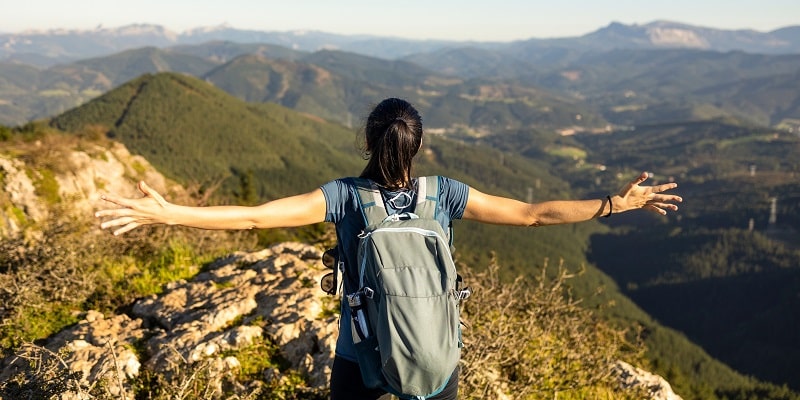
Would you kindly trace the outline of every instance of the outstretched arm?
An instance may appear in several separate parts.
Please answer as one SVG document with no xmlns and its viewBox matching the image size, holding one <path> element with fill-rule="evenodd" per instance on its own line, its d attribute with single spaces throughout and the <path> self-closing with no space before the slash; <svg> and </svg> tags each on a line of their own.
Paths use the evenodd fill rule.
<svg viewBox="0 0 800 400">
<path fill-rule="evenodd" d="M 647 173 L 643 173 L 622 188 L 619 193 L 611 197 L 610 203 L 607 198 L 590 200 L 566 200 L 552 201 L 530 204 L 507 198 L 485 194 L 470 187 L 469 197 L 464 214 L 464 219 L 475 220 L 481 222 L 506 225 L 529 226 L 540 226 L 572 223 L 585 221 L 612 213 L 619 213 L 642 208 L 665 216 L 667 210 L 674 211 L 679 210 L 675 202 L 682 202 L 682 198 L 676 195 L 661 193 L 676 188 L 678 184 L 672 183 L 654 186 L 640 186 L 648 177 Z"/>
<path fill-rule="evenodd" d="M 143 225 L 158 224 L 179 225 L 204 229 L 241 229 L 291 227 L 306 225 L 325 221 L 326 204 L 324 196 L 320 188 L 308 193 L 271 201 L 257 206 L 228 206 L 196 207 L 176 205 L 168 202 L 158 193 L 143 182 L 140 182 L 138 188 L 145 196 L 136 200 L 107 195 L 102 198 L 118 207 L 99 211 L 94 214 L 99 218 L 112 218 L 101 223 L 102 229 L 113 228 L 114 235 L 120 235 Z"/>
</svg>

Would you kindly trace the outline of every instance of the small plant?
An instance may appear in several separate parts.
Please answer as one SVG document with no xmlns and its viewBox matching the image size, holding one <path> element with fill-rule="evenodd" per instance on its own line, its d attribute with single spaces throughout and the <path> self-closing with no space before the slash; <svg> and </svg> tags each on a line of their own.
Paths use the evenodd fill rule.
<svg viewBox="0 0 800 400">
<path fill-rule="evenodd" d="M 72 371 L 63 359 L 67 355 L 64 350 L 59 353 L 55 353 L 45 348 L 27 342 L 16 351 L 18 372 L 10 379 L 4 382 L 0 382 L 0 398 L 15 399 L 45 399 L 58 398 L 65 393 L 77 394 L 79 398 L 89 398 L 90 387 L 81 384 L 82 373 Z"/>
</svg>

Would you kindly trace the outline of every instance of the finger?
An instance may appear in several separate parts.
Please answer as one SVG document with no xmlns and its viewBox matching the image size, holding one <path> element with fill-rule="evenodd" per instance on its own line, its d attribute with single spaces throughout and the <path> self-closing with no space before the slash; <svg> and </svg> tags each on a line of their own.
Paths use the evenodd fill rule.
<svg viewBox="0 0 800 400">
<path fill-rule="evenodd" d="M 638 177 L 631 182 L 631 185 L 638 185 L 642 183 L 646 180 L 648 179 L 649 175 L 647 172 L 642 172 Z"/>
<path fill-rule="evenodd" d="M 116 196 L 105 194 L 100 196 L 100 198 L 105 201 L 124 207 L 129 208 L 131 205 L 130 200 Z"/>
<path fill-rule="evenodd" d="M 631 181 L 623 187 L 619 193 L 619 195 L 623 197 L 627 197 L 627 195 L 632 189 L 645 181 L 649 176 L 647 172 L 642 172 L 638 177 Z"/>
<path fill-rule="evenodd" d="M 652 187 L 652 190 L 657 193 L 662 192 L 676 188 L 678 187 L 677 183 L 667 183 L 669 184 L 664 184 Z"/>
<path fill-rule="evenodd" d="M 682 197 L 675 195 L 654 194 L 650 200 L 656 202 L 661 202 L 665 203 L 670 202 L 678 202 L 678 203 L 682 202 Z"/>
<path fill-rule="evenodd" d="M 101 229 L 107 229 L 107 228 L 119 226 L 129 224 L 135 221 L 136 221 L 136 219 L 131 217 L 122 217 L 124 218 L 119 218 L 104 222 L 100 224 Z"/>
<path fill-rule="evenodd" d="M 162 207 L 166 206 L 166 202 L 163 197 L 143 181 L 140 181 L 138 185 L 140 191 L 146 195 L 156 200 Z"/>
<path fill-rule="evenodd" d="M 132 230 L 136 228 L 141 225 L 134 222 L 133 222 L 113 232 L 114 235 L 117 236 L 121 235 Z"/>
<path fill-rule="evenodd" d="M 128 216 L 132 215 L 133 210 L 129 208 L 117 208 L 115 209 L 108 209 L 96 211 L 94 215 L 98 218 L 109 217 L 121 217 Z"/>
<path fill-rule="evenodd" d="M 674 204 L 670 203 L 656 202 L 651 202 L 646 205 L 651 206 L 653 206 L 662 209 L 664 209 L 672 211 L 676 211 L 678 210 L 678 206 Z"/>
<path fill-rule="evenodd" d="M 660 215 L 665 215 L 668 213 L 663 209 L 658 207 L 652 204 L 648 204 L 644 206 L 643 205 L 642 209 L 656 213 Z"/>
<path fill-rule="evenodd" d="M 116 209 L 109 209 L 107 210 L 102 210 L 95 212 L 94 216 L 97 218 L 102 218 L 106 217 L 115 216 L 114 212 L 116 212 Z"/>
</svg>

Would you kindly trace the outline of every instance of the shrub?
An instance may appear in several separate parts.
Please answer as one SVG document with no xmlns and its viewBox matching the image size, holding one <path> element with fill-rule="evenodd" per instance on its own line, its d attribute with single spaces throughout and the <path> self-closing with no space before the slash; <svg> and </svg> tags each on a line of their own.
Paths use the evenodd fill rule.
<svg viewBox="0 0 800 400">
<path fill-rule="evenodd" d="M 518 278 L 510 283 L 502 283 L 498 275 L 499 267 L 493 261 L 484 272 L 476 273 L 467 268 L 461 268 L 473 294 L 463 305 L 467 324 L 465 328 L 461 393 L 467 398 L 497 398 L 505 395 L 512 399 L 627 398 L 639 398 L 640 393 L 623 390 L 611 375 L 611 367 L 615 360 L 625 358 L 641 363 L 644 347 L 637 341 L 629 341 L 625 331 L 617 330 L 600 320 L 571 296 L 567 284 L 576 274 L 569 273 L 559 264 L 555 278 L 548 278 L 548 268 L 546 259 L 540 273 L 534 281 Z"/>
<path fill-rule="evenodd" d="M 7 127 L 3 125 L 0 125 L 0 141 L 7 141 L 11 139 L 12 135 L 12 130 Z"/>
</svg>

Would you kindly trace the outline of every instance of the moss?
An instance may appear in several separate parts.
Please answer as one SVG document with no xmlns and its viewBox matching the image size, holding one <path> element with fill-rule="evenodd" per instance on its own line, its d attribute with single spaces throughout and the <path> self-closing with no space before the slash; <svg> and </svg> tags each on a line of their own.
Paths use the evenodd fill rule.
<svg viewBox="0 0 800 400">
<path fill-rule="evenodd" d="M 278 356 L 279 349 L 277 346 L 263 338 L 256 338 L 252 344 L 234 350 L 223 352 L 223 356 L 227 357 L 231 356 L 236 358 L 240 362 L 239 376 L 239 380 L 260 379 L 263 377 L 262 372 L 268 368 L 275 368 L 281 366 L 273 360 Z"/>
<path fill-rule="evenodd" d="M 14 218 L 15 222 L 22 226 L 26 226 L 29 222 L 27 216 L 24 211 L 20 208 L 15 206 L 11 206 L 13 207 L 10 207 L 10 213 L 13 218 Z"/>
<path fill-rule="evenodd" d="M 340 304 L 339 297 L 335 296 L 327 296 L 323 298 L 323 306 L 319 316 L 320 319 L 325 319 L 340 315 Z"/>
<path fill-rule="evenodd" d="M 33 170 L 28 169 L 26 172 L 31 179 L 35 189 L 35 193 L 49 205 L 54 205 L 61 202 L 61 198 L 59 194 L 59 186 L 53 171 L 48 169 L 40 169 L 34 172 Z"/>
<path fill-rule="evenodd" d="M 133 168 L 137 175 L 137 177 L 142 177 L 146 173 L 146 169 L 144 165 L 140 162 L 138 161 L 134 161 L 131 166 Z"/>
<path fill-rule="evenodd" d="M 1 327 L 2 335 L 0 341 L 0 347 L 7 348 L 12 348 L 20 345 L 25 342 L 32 342 L 49 336 L 59 331 L 65 327 L 79 322 L 77 311 L 81 311 L 73 305 L 54 302 L 44 303 L 44 307 L 24 306 L 16 309 L 16 321 L 26 321 L 21 324 L 6 324 Z"/>
</svg>

